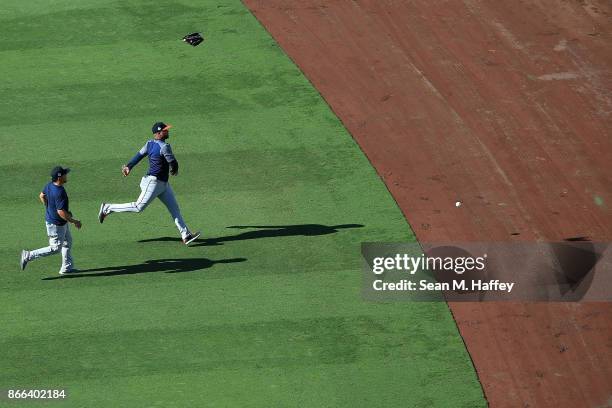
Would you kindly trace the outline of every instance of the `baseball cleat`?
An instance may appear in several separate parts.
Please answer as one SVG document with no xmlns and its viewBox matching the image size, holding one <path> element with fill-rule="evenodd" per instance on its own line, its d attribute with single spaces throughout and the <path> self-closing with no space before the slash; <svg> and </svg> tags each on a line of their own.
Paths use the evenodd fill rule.
<svg viewBox="0 0 612 408">
<path fill-rule="evenodd" d="M 28 251 L 24 250 L 22 250 L 21 254 L 20 263 L 20 267 L 22 271 L 26 269 L 25 268 L 28 262 L 28 255 L 29 255 Z"/>
<path fill-rule="evenodd" d="M 79 272 L 79 270 L 75 268 L 65 271 L 60 271 L 59 274 L 62 275 L 67 275 L 77 273 Z"/>
<path fill-rule="evenodd" d="M 199 231 L 195 233 L 190 233 L 185 237 L 183 239 L 183 243 L 186 245 L 188 245 L 195 241 L 196 239 L 200 237 L 201 233 Z"/>
<path fill-rule="evenodd" d="M 100 223 L 102 224 L 107 215 L 104 211 L 104 210 L 106 203 L 102 203 L 99 210 L 98 217 Z"/>
</svg>

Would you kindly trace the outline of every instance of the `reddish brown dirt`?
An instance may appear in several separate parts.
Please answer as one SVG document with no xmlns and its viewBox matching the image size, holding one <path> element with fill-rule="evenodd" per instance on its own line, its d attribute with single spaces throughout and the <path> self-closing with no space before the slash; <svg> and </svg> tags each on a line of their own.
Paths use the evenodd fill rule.
<svg viewBox="0 0 612 408">
<path fill-rule="evenodd" d="M 245 0 L 246 4 L 314 84 L 363 149 L 388 186 L 421 242 L 466 241 L 558 240 L 579 235 L 602 241 L 611 241 L 612 218 L 612 3 L 601 0 L 538 0 L 527 2 L 502 1 L 316 0 Z M 455 303 L 450 306 L 492 407 L 591 407 L 612 406 L 612 303 L 561 304 L 529 303 Z M 458 199 L 464 203 L 458 209 L 453 205 Z"/>
</svg>

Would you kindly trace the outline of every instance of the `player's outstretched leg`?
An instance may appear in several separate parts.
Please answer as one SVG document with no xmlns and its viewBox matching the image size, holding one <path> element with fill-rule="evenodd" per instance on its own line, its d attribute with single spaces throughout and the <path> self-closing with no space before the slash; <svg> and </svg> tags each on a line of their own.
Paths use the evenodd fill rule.
<svg viewBox="0 0 612 408">
<path fill-rule="evenodd" d="M 100 223 L 103 223 L 107 216 L 114 212 L 133 212 L 138 213 L 143 211 L 150 203 L 156 197 L 161 193 L 163 187 L 162 183 L 158 183 L 157 179 L 153 176 L 146 176 L 142 178 L 140 186 L 141 188 L 141 193 L 137 200 L 138 201 L 128 203 L 118 204 L 102 203 L 99 210 L 98 217 Z"/>
<path fill-rule="evenodd" d="M 30 251 L 24 250 L 22 251 L 20 265 L 22 270 L 24 270 L 28 262 L 32 261 L 32 260 L 56 254 L 61 251 L 63 243 L 66 239 L 66 233 L 68 230 L 68 224 L 60 226 L 48 223 L 46 224 L 48 239 L 49 237 L 49 246 Z"/>
<path fill-rule="evenodd" d="M 114 212 L 134 212 L 138 213 L 143 211 L 146 207 L 146 205 L 139 201 L 134 202 L 119 204 L 102 203 L 99 210 L 98 217 L 100 223 L 103 223 L 107 216 Z"/>
<path fill-rule="evenodd" d="M 190 232 L 182 216 L 173 191 L 170 185 L 168 184 L 164 192 L 159 195 L 159 199 L 164 203 L 171 215 L 184 243 L 188 245 L 195 241 L 201 234 L 199 231 L 194 233 Z"/>
</svg>

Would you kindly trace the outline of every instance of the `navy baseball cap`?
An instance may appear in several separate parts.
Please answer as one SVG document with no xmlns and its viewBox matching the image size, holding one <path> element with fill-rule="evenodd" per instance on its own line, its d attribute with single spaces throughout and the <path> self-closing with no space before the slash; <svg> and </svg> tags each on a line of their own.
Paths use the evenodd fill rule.
<svg viewBox="0 0 612 408">
<path fill-rule="evenodd" d="M 154 124 L 152 128 L 152 133 L 154 133 L 154 134 L 168 129 L 172 127 L 171 125 L 166 125 L 166 124 L 162 122 L 158 122 Z"/>
<path fill-rule="evenodd" d="M 70 172 L 70 168 L 64 168 L 60 166 L 57 166 L 52 169 L 50 176 L 51 174 L 52 181 L 55 181 L 60 177 Z"/>
</svg>

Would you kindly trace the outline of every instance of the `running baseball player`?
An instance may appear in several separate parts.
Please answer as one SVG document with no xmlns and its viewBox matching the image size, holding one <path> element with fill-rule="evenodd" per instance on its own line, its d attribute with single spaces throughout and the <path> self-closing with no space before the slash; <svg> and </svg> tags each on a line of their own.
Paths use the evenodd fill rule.
<svg viewBox="0 0 612 408">
<path fill-rule="evenodd" d="M 181 235 L 183 241 L 187 246 L 200 236 L 200 232 L 191 233 L 184 221 L 173 191 L 169 183 L 169 174 L 177 176 L 179 168 L 179 164 L 172 152 L 170 145 L 165 142 L 169 137 L 169 130 L 171 126 L 158 121 L 152 128 L 154 138 L 148 141 L 140 150 L 122 169 L 123 175 L 127 177 L 131 171 L 144 157 L 148 155 L 149 165 L 149 170 L 140 182 L 141 193 L 136 202 L 117 204 L 101 203 L 98 215 L 99 222 L 103 223 L 106 217 L 113 213 L 126 212 L 140 213 L 157 197 L 164 203 L 171 215 Z"/>
<path fill-rule="evenodd" d="M 24 270 L 28 262 L 38 258 L 55 254 L 61 252 L 62 258 L 62 264 L 59 273 L 61 275 L 78 272 L 75 268 L 71 254 L 72 238 L 69 226 L 70 223 L 74 224 L 78 230 L 82 225 L 80 221 L 74 218 L 69 209 L 69 200 L 64 185 L 67 181 L 67 175 L 71 169 L 55 166 L 51 172 L 51 181 L 43 189 L 39 196 L 40 200 L 46 208 L 45 214 L 47 235 L 49 239 L 49 246 L 30 251 L 24 250 L 21 253 L 20 268 Z"/>
</svg>

